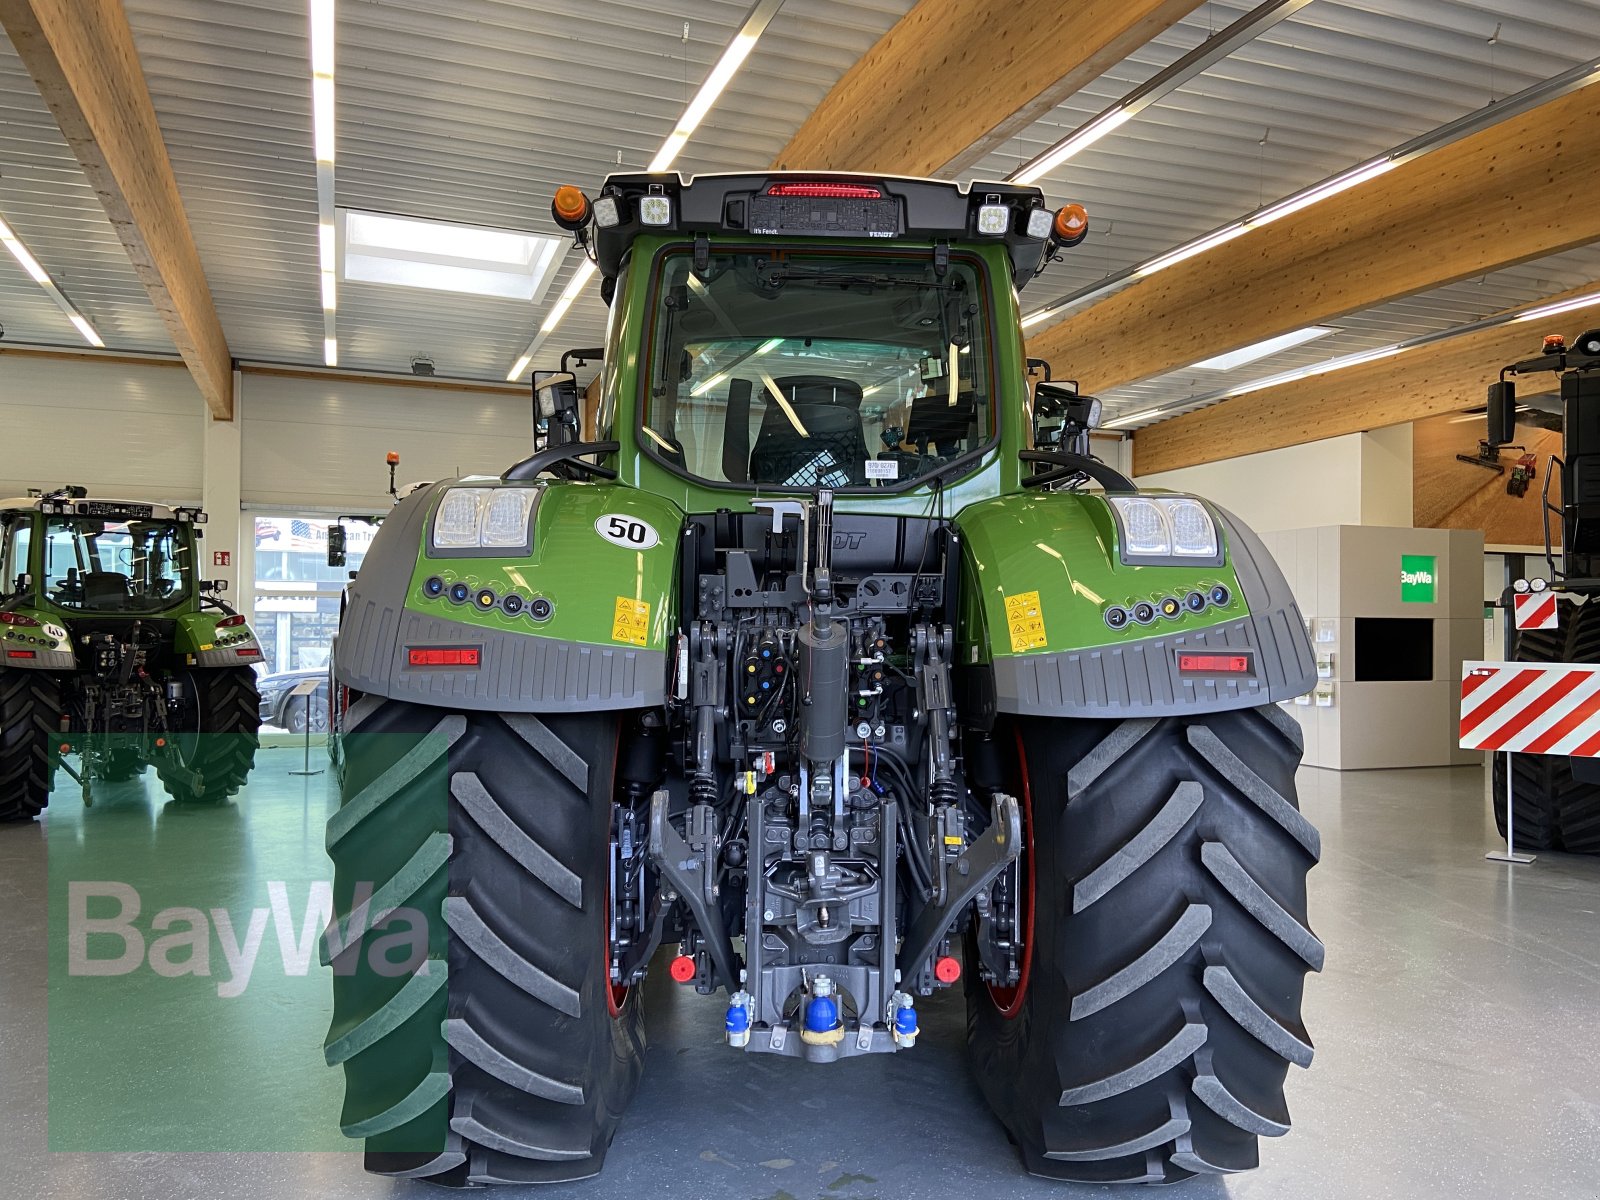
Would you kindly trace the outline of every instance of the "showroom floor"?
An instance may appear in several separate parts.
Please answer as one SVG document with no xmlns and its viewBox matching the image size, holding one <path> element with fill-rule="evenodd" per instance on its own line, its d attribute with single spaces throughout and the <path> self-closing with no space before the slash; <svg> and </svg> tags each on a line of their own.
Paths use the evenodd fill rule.
<svg viewBox="0 0 1600 1200">
<path fill-rule="evenodd" d="M 1301 772 L 1302 806 L 1323 832 L 1324 861 L 1312 876 L 1312 923 L 1327 945 L 1327 970 L 1308 982 L 1306 1018 L 1320 1049 L 1311 1070 L 1290 1075 L 1291 1135 L 1263 1145 L 1263 1167 L 1250 1175 L 1193 1181 L 1165 1194 L 1195 1197 L 1504 1197 L 1594 1197 L 1594 1149 L 1600 1142 L 1600 861 L 1545 855 L 1532 867 L 1510 868 L 1482 860 L 1494 840 L 1479 768 L 1353 773 Z M 154 801 L 141 780 L 106 789 L 88 811 L 61 790 L 44 823 L 0 830 L 0 895 L 6 917 L 0 977 L 0 1192 L 15 1196 L 97 1200 L 427 1196 L 427 1185 L 366 1176 L 350 1152 L 240 1153 L 239 1146 L 334 1147 L 339 1076 L 319 1064 L 328 988 L 316 965 L 297 980 L 266 970 L 280 948 L 269 932 L 255 980 L 236 1006 L 210 1001 L 202 1011 L 179 1001 L 89 1011 L 53 991 L 46 1042 L 47 843 L 57 878 L 137 878 L 140 862 L 160 863 L 162 896 L 188 892 L 194 905 L 232 907 L 276 880 L 298 915 L 319 868 L 330 777 L 291 778 L 298 752 L 264 749 L 247 792 L 229 809 L 179 813 Z M 645 1082 L 599 1181 L 539 1190 L 540 1197 L 656 1196 L 796 1200 L 882 1197 L 1111 1195 L 1116 1190 L 1059 1186 L 1026 1177 L 965 1073 L 959 994 L 925 1003 L 923 1043 L 913 1052 L 825 1068 L 728 1051 L 720 1043 L 721 1004 L 655 983 Z M 228 1153 L 49 1153 L 46 1135 L 47 1065 L 56 1082 L 50 1145 L 209 1148 Z"/>
</svg>

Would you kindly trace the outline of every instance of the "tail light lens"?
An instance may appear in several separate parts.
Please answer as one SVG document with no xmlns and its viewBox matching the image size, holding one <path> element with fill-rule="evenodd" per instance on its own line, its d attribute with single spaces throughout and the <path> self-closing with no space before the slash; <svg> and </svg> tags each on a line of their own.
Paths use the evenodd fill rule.
<svg viewBox="0 0 1600 1200">
<path fill-rule="evenodd" d="M 0 624 L 21 627 L 40 627 L 38 621 L 19 613 L 0 611 Z"/>
<path fill-rule="evenodd" d="M 217 628 L 228 628 L 237 627 L 245 624 L 245 617 L 241 613 L 223 618 L 217 624 Z"/>
</svg>

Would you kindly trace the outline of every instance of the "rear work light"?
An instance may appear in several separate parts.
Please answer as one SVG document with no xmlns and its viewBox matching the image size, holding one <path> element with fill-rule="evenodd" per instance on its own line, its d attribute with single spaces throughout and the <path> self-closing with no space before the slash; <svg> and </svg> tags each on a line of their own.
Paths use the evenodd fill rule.
<svg viewBox="0 0 1600 1200">
<path fill-rule="evenodd" d="M 447 666 L 452 667 L 480 667 L 481 651 L 479 647 L 408 647 L 408 664 L 413 667 Z"/>
<path fill-rule="evenodd" d="M 767 190 L 766 195 L 813 198 L 882 199 L 882 191 L 876 186 L 851 183 L 818 181 L 814 182 L 788 182 L 772 184 Z"/>
<path fill-rule="evenodd" d="M 1252 669 L 1250 656 L 1243 654 L 1213 654 L 1179 653 L 1178 658 L 1178 665 L 1180 672 L 1189 672 L 1215 674 L 1250 674 Z"/>
</svg>

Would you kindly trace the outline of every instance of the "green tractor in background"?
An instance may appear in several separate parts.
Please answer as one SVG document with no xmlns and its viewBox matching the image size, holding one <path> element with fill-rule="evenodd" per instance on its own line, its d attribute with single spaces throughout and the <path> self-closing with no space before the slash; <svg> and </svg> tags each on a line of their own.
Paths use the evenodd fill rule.
<svg viewBox="0 0 1600 1200">
<path fill-rule="evenodd" d="M 365 1140 L 368 1170 L 459 1185 L 576 1179 L 596 1173 L 644 1066 L 641 980 L 664 944 L 678 985 L 728 997 L 721 1037 L 733 1048 L 824 1063 L 915 1047 L 920 999 L 962 985 L 972 1071 L 1030 1172 L 1061 1179 L 1158 1183 L 1256 1166 L 1258 1138 L 1288 1131 L 1284 1078 L 1313 1055 L 1299 1012 L 1304 975 L 1324 961 L 1306 917 L 1306 876 L 1321 847 L 1295 800 L 1299 726 L 1277 705 L 1313 687 L 1314 659 L 1289 587 L 1255 535 L 1227 511 L 1196 497 L 1146 493 L 1088 452 L 1098 403 L 1057 382 L 1030 389 L 1016 294 L 1054 254 L 1084 237 L 1082 209 L 1047 210 L 1037 188 L 830 174 L 613 175 L 593 200 L 564 187 L 552 209 L 597 265 L 610 316 L 594 431 L 587 440 L 571 373 L 535 373 L 536 452 L 498 476 L 443 480 L 405 497 L 384 523 L 350 589 L 333 669 L 344 694 L 342 806 L 328 825 L 337 910 L 324 953 L 334 967 L 335 1012 L 325 1057 L 346 1071 L 345 1133 Z"/>
<path fill-rule="evenodd" d="M 128 780 L 153 764 L 169 795 L 187 801 L 219 802 L 239 790 L 253 764 L 259 721 L 254 665 L 262 660 L 260 647 L 244 618 L 214 596 L 226 585 L 197 579 L 198 544 L 206 514 L 194 509 L 91 497 L 79 486 L 47 494 L 0 501 L 0 821 L 30 820 L 46 807 L 58 765 L 80 783 L 85 803 L 92 801 L 92 782 Z M 78 754 L 76 770 L 64 757 Z"/>
</svg>

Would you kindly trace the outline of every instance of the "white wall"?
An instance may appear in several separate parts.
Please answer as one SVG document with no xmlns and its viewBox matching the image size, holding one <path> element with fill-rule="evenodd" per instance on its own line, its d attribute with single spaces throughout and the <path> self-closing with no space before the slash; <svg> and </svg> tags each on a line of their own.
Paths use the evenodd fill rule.
<svg viewBox="0 0 1600 1200">
<path fill-rule="evenodd" d="M 1412 479 L 1410 426 L 1397 429 L 1350 435 L 1137 478 L 1139 485 L 1189 492 L 1216 501 L 1259 532 L 1337 525 L 1409 525 L 1412 517 L 1411 495 Z"/>
<path fill-rule="evenodd" d="M 0 496 L 24 495 L 29 487 L 50 489 L 70 483 L 83 485 L 103 495 L 194 503 L 202 497 L 204 402 L 184 366 L 46 357 L 0 352 Z"/>
<path fill-rule="evenodd" d="M 386 452 L 400 452 L 399 484 L 465 474 L 496 474 L 532 452 L 531 400 L 524 395 L 409 386 L 333 378 L 295 378 L 244 373 L 240 398 L 243 412 L 241 498 L 246 507 L 276 507 L 295 511 L 380 512 L 388 509 Z"/>
</svg>

